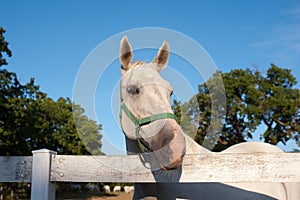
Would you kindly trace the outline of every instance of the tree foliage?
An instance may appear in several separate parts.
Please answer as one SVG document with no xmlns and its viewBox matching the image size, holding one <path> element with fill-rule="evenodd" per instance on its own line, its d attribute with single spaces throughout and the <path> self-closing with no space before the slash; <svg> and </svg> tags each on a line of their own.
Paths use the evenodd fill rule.
<svg viewBox="0 0 300 200">
<path fill-rule="evenodd" d="M 284 143 L 290 139 L 294 138 L 298 141 L 300 130 L 300 93 L 299 89 L 292 88 L 297 84 L 295 77 L 291 74 L 291 70 L 287 69 L 282 69 L 274 65 L 273 64 L 267 72 L 265 79 L 261 80 L 261 84 L 259 88 L 263 95 L 260 100 L 261 106 L 263 110 L 261 117 L 264 123 L 268 128 L 266 132 L 263 135 L 264 140 L 269 143 L 275 144 L 279 142 Z"/>
<path fill-rule="evenodd" d="M 191 116 L 194 113 L 190 112 L 193 110 L 187 107 L 186 108 L 187 104 L 181 105 L 183 104 L 179 101 L 174 100 L 172 107 L 172 109 L 177 118 L 178 125 L 179 124 L 180 124 L 182 129 L 184 132 L 186 134 L 193 138 L 195 135 L 196 130 L 195 125 Z"/>
<path fill-rule="evenodd" d="M 3 53 L 4 53 L 8 54 L 6 55 L 10 57 L 12 56 L 12 53 L 8 47 L 8 43 L 5 39 L 4 34 L 6 32 L 1 26 L 0 28 L 0 68 L 3 65 L 7 65 L 7 62 L 5 58 L 4 57 Z"/>
<path fill-rule="evenodd" d="M 259 136 L 267 143 L 276 144 L 280 142 L 284 144 L 290 139 L 299 140 L 300 126 L 300 94 L 299 89 L 294 88 L 297 82 L 289 69 L 283 69 L 272 64 L 265 75 L 257 71 L 237 69 L 233 70 L 228 73 L 223 73 L 222 76 L 226 92 L 226 114 L 223 118 L 223 126 L 221 132 L 213 134 L 215 143 L 213 150 L 220 151 L 235 144 L 246 141 L 246 139 L 252 138 L 259 125 L 266 124 L 267 130 Z M 192 120 L 195 128 L 197 129 L 195 139 L 201 145 L 205 140 L 214 139 L 207 135 L 212 120 L 211 118 L 213 110 L 212 107 L 212 98 L 217 99 L 216 92 L 213 92 L 208 88 L 206 83 L 198 85 L 198 94 L 191 98 L 189 102 L 185 103 L 181 106 L 177 104 L 174 108 L 181 111 L 181 119 L 183 114 L 189 116 Z M 212 86 L 215 77 L 208 80 Z"/>
<path fill-rule="evenodd" d="M 31 150 L 46 148 L 55 151 L 61 154 L 102 154 L 101 149 L 101 133 L 102 127 L 94 121 L 89 119 L 84 114 L 84 109 L 74 103 L 68 98 L 60 98 L 56 101 L 47 96 L 47 94 L 41 91 L 38 86 L 34 83 L 34 78 L 30 79 L 28 83 L 24 84 L 20 83 L 16 74 L 5 69 L 0 68 L 0 155 L 32 155 Z M 0 66 L 7 65 L 7 61 L 2 53 L 6 53 L 11 58 L 11 52 L 8 48 L 8 44 L 3 37 L 5 30 L 0 27 Z M 87 135 L 78 134 L 78 130 L 85 134 Z"/>
</svg>

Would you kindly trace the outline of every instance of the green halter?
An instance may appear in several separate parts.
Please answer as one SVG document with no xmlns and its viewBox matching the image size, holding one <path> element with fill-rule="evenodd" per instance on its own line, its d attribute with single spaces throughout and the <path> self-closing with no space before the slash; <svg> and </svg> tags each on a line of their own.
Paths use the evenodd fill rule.
<svg viewBox="0 0 300 200">
<path fill-rule="evenodd" d="M 135 125 L 136 140 L 137 140 L 139 146 L 143 153 L 144 152 L 148 152 L 153 151 L 140 139 L 139 134 L 140 127 L 144 125 L 160 119 L 164 119 L 169 118 L 177 120 L 177 118 L 175 114 L 171 113 L 162 113 L 149 116 L 144 118 L 138 119 L 127 107 L 124 102 L 122 94 L 121 85 L 120 86 L 120 99 L 121 103 L 120 108 L 120 113 L 119 118 L 120 116 L 120 122 L 122 130 L 124 133 L 125 134 L 124 130 L 122 126 L 122 111 L 124 111 L 124 112 L 127 116 Z"/>
</svg>

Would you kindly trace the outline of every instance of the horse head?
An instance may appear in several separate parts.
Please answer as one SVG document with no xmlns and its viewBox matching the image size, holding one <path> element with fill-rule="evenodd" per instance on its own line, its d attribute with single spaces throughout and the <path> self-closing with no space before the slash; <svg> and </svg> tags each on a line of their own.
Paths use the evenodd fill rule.
<svg viewBox="0 0 300 200">
<path fill-rule="evenodd" d="M 160 76 L 159 72 L 166 66 L 170 52 L 168 43 L 164 42 L 160 48 L 156 56 L 151 63 L 138 61 L 132 62 L 132 48 L 126 36 L 121 41 L 120 46 L 121 80 L 120 89 L 121 103 L 120 118 L 122 129 L 128 139 L 134 140 L 139 147 L 139 153 L 147 151 L 152 154 L 157 166 L 161 169 L 167 170 L 174 169 L 181 165 L 186 149 L 185 137 L 180 127 L 176 121 L 176 117 L 173 113 L 170 103 L 170 97 L 173 91 L 172 87 L 169 82 L 165 80 Z"/>
</svg>

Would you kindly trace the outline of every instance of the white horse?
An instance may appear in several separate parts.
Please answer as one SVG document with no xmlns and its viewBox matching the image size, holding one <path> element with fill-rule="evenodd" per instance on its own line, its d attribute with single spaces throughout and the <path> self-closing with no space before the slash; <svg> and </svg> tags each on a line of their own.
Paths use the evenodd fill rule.
<svg viewBox="0 0 300 200">
<path fill-rule="evenodd" d="M 135 192 L 134 191 L 134 186 L 124 186 L 124 192 L 128 194 Z"/>
<path fill-rule="evenodd" d="M 108 194 L 112 191 L 110 191 L 110 186 L 108 185 L 104 185 L 103 187 L 104 193 Z"/>
<path fill-rule="evenodd" d="M 121 191 L 121 186 L 116 186 L 113 188 L 113 192 L 116 193 L 120 193 Z"/>
<path fill-rule="evenodd" d="M 136 61 L 132 64 L 132 48 L 126 36 L 121 40 L 120 49 L 121 72 L 122 76 L 120 87 L 121 104 L 120 115 L 121 126 L 126 137 L 126 143 L 128 154 L 141 153 L 145 151 L 149 151 L 151 156 L 151 167 L 154 169 L 170 170 L 180 168 L 185 154 L 208 154 L 213 153 L 199 145 L 191 138 L 183 133 L 176 121 L 170 105 L 170 96 L 173 90 L 170 84 L 159 75 L 159 71 L 165 67 L 167 63 L 169 55 L 169 46 L 167 42 L 163 43 L 158 53 L 151 63 Z M 174 199 L 178 198 L 193 199 L 231 199 L 263 199 L 300 200 L 300 184 L 296 183 L 239 183 L 235 184 L 231 183 L 190 183 L 186 184 L 178 183 L 169 183 L 141 184 L 137 183 L 135 186 L 134 199 Z M 283 152 L 281 150 L 271 145 L 265 143 L 251 142 L 247 143 L 242 143 L 229 148 L 222 152 L 231 153 Z"/>
</svg>

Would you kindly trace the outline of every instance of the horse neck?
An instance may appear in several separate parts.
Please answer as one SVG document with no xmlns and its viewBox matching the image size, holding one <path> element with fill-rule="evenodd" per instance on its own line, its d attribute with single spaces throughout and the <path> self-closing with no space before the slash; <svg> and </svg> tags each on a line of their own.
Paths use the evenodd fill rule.
<svg viewBox="0 0 300 200">
<path fill-rule="evenodd" d="M 134 155 L 139 153 L 143 153 L 142 152 L 138 144 L 137 140 L 134 140 L 129 138 L 125 136 L 125 140 L 126 144 L 127 155 Z"/>
</svg>

